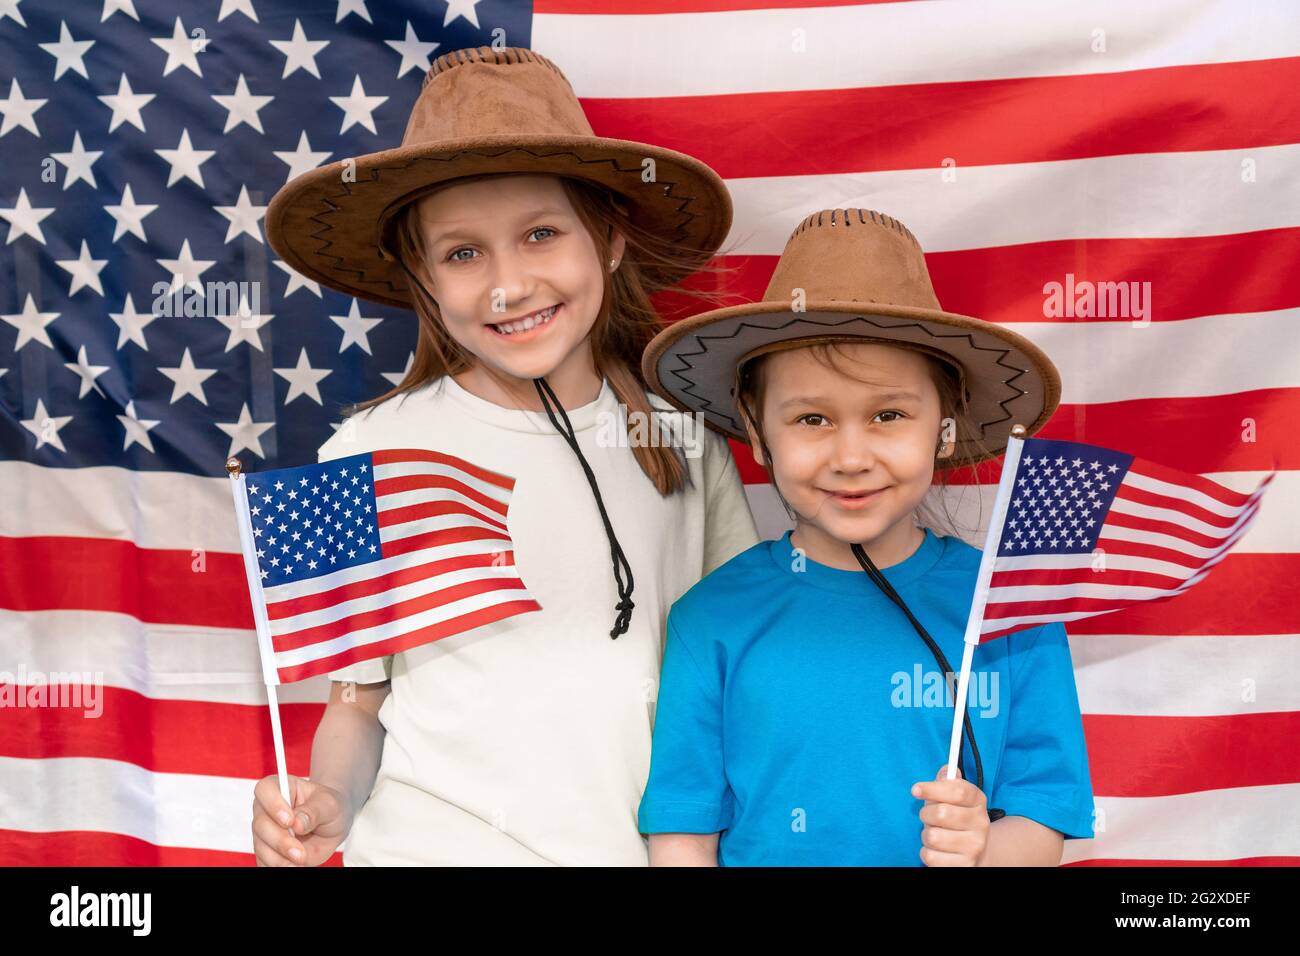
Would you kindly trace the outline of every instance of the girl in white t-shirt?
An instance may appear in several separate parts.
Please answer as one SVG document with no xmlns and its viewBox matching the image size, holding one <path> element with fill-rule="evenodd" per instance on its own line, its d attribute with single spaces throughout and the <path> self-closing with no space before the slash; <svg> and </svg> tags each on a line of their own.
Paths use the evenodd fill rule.
<svg viewBox="0 0 1300 956">
<path fill-rule="evenodd" d="M 268 239 L 294 270 L 356 296 L 414 308 L 420 320 L 416 354 L 402 382 L 388 394 L 360 405 L 320 450 L 320 461 L 392 447 L 429 447 L 515 478 L 508 523 L 519 575 L 542 609 L 334 671 L 331 698 L 314 740 L 310 779 L 291 777 L 292 812 L 270 776 L 257 784 L 252 828 L 258 861 L 265 865 L 319 865 L 343 844 L 346 864 L 519 865 L 645 865 L 648 858 L 635 813 L 647 775 L 665 617 L 671 604 L 705 574 L 758 541 L 728 444 L 646 390 L 640 354 L 659 326 L 649 296 L 699 268 L 719 246 L 731 222 L 730 201 L 722 181 L 702 163 L 667 149 L 593 136 L 570 86 L 554 64 L 529 50 L 482 48 L 451 53 L 434 61 L 400 147 L 311 171 L 285 185 L 268 209 Z"/>
</svg>

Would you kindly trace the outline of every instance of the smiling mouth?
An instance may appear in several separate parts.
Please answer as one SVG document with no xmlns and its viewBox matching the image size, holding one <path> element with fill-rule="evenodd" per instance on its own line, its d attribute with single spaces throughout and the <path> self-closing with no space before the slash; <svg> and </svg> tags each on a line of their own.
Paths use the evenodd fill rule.
<svg viewBox="0 0 1300 956">
<path fill-rule="evenodd" d="M 521 319 L 499 324 L 488 323 L 488 327 L 498 334 L 504 337 L 519 335 L 529 332 L 539 327 L 548 325 L 562 306 L 562 302 L 530 314 Z"/>
<path fill-rule="evenodd" d="M 839 492 L 822 490 L 834 499 L 845 505 L 851 506 L 855 504 L 864 503 L 877 499 L 888 488 L 881 488 L 873 491 L 853 492 Z"/>
</svg>

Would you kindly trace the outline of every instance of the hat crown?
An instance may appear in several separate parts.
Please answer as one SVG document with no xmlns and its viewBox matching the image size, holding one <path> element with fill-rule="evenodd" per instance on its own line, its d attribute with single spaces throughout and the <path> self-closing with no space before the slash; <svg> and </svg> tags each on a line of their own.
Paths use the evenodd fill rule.
<svg viewBox="0 0 1300 956">
<path fill-rule="evenodd" d="M 420 93 L 410 115 L 401 145 L 406 146 L 493 135 L 520 137 L 570 135 L 590 136 L 594 133 L 567 78 L 553 62 L 529 49 L 509 47 L 497 49 L 486 46 L 453 51 L 437 58 L 426 75 Z"/>
<path fill-rule="evenodd" d="M 804 303 L 834 302 L 877 303 L 933 309 L 940 309 L 919 242 L 901 222 L 880 212 L 858 208 L 821 210 L 806 217 L 792 232 L 764 295 L 764 301 L 792 302 L 798 290 L 802 290 Z"/>
</svg>

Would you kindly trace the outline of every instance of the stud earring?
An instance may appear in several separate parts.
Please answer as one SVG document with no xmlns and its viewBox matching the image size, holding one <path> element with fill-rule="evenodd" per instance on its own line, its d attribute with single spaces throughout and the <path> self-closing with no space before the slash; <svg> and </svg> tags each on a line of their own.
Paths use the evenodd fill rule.
<svg viewBox="0 0 1300 956">
<path fill-rule="evenodd" d="M 609 267 L 612 272 L 617 266 L 617 260 L 612 257 L 609 261 Z"/>
</svg>

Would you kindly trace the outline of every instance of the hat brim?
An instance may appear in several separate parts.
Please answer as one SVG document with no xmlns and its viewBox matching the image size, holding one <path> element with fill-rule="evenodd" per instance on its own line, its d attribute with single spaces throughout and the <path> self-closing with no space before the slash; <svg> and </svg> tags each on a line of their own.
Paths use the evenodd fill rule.
<svg viewBox="0 0 1300 956">
<path fill-rule="evenodd" d="M 344 293 L 380 303 L 410 308 L 412 303 L 396 262 L 380 255 L 379 244 L 388 223 L 400 208 L 437 185 L 459 178 L 486 173 L 554 174 L 579 178 L 608 187 L 627 201 L 631 220 L 687 251 L 702 252 L 701 264 L 725 241 L 733 217 L 732 200 L 721 178 L 705 163 L 677 151 L 636 142 L 594 136 L 564 135 L 523 138 L 510 135 L 493 135 L 394 148 L 330 163 L 294 177 L 269 202 L 265 223 L 268 242 L 285 263 L 302 275 Z M 644 271 L 650 289 L 665 288 L 690 272 L 651 264 Z M 643 181 L 647 160 L 653 160 L 654 179 Z"/>
<path fill-rule="evenodd" d="M 739 362 L 749 354 L 780 342 L 829 337 L 849 337 L 944 353 L 962 366 L 971 415 L 978 428 L 977 442 L 963 437 L 951 458 L 935 460 L 938 470 L 992 458 L 1004 452 L 1015 424 L 1024 425 L 1029 436 L 1042 427 L 1060 404 L 1061 385 L 1058 371 L 1046 354 L 1029 340 L 1005 327 L 969 316 L 918 307 L 838 302 L 808 302 L 806 311 L 792 312 L 788 302 L 765 301 L 723 308 L 681 320 L 659 332 L 643 354 L 643 373 L 652 388 L 681 411 L 702 414 L 706 426 L 746 444 L 750 442 L 734 400 L 734 373 Z"/>
</svg>

